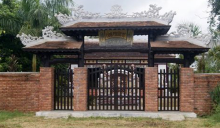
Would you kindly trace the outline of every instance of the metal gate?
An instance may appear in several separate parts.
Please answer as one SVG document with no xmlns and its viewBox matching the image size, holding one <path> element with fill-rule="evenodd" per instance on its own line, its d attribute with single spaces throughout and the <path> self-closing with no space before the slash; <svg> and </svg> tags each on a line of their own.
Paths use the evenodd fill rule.
<svg viewBox="0 0 220 128">
<path fill-rule="evenodd" d="M 158 74 L 159 83 L 158 88 L 158 110 L 161 111 L 179 111 L 179 72 L 178 68 L 177 70 L 167 69 L 168 70 L 163 69 L 165 70 L 160 70 Z"/>
<path fill-rule="evenodd" d="M 67 69 L 65 70 L 55 70 L 54 79 L 55 77 L 54 85 L 55 83 L 54 92 L 54 110 L 73 110 L 73 70 L 71 69 Z"/>
<path fill-rule="evenodd" d="M 145 96 L 144 98 L 145 90 L 145 84 L 144 77 L 145 73 L 144 72 L 144 68 L 134 68 L 134 66 L 122 65 L 107 65 L 109 66 L 105 66 L 98 68 L 89 68 L 88 71 L 88 110 L 112 110 L 139 111 L 143 111 L 145 106 Z"/>
</svg>

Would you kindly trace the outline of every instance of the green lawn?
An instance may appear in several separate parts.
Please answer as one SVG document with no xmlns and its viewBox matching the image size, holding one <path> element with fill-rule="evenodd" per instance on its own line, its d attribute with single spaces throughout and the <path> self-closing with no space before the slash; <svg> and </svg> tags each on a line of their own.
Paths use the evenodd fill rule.
<svg viewBox="0 0 220 128">
<path fill-rule="evenodd" d="M 141 118 L 79 118 L 57 119 L 45 119 L 41 117 L 36 117 L 35 118 L 34 113 L 32 113 L 10 112 L 0 111 L 0 128 L 115 128 L 113 127 L 122 128 L 146 128 L 144 127 L 154 128 L 158 127 L 159 128 L 197 128 L 208 127 L 219 128 L 220 126 L 220 114 L 216 114 L 212 116 L 194 119 L 188 119 L 184 121 L 179 122 L 179 121 L 176 122 L 163 120 L 159 119 Z"/>
</svg>

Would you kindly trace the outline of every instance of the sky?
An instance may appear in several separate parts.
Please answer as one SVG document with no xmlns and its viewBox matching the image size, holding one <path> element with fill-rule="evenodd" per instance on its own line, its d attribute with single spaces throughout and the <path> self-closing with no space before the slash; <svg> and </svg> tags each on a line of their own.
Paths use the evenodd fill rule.
<svg viewBox="0 0 220 128">
<path fill-rule="evenodd" d="M 76 6 L 77 5 L 83 5 L 85 11 L 100 13 L 102 14 L 110 12 L 111 6 L 117 4 L 121 6 L 122 6 L 123 12 L 124 13 L 132 14 L 134 12 L 148 11 L 150 3 L 151 4 L 155 4 L 158 6 L 162 7 L 160 14 L 162 15 L 166 12 L 172 11 L 176 11 L 177 15 L 176 14 L 173 21 L 171 24 L 172 26 L 169 32 L 172 32 L 176 30 L 176 26 L 180 23 L 187 22 L 192 22 L 200 26 L 204 34 L 208 32 L 208 23 L 207 23 L 209 15 L 208 0 L 74 0 Z"/>
</svg>

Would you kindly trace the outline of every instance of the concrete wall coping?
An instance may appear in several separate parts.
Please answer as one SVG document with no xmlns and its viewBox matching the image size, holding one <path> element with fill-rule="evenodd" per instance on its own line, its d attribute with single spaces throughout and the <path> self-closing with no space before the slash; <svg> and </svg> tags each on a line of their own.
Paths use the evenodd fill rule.
<svg viewBox="0 0 220 128">
<path fill-rule="evenodd" d="M 36 74 L 41 74 L 38 72 L 0 72 L 0 75 L 23 75 Z"/>
<path fill-rule="evenodd" d="M 220 75 L 220 73 L 195 73 L 195 75 Z"/>
</svg>

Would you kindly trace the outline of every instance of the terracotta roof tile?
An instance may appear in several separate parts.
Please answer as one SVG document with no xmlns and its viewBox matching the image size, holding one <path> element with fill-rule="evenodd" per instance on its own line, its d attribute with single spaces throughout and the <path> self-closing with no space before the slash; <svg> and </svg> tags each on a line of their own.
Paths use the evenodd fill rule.
<svg viewBox="0 0 220 128">
<path fill-rule="evenodd" d="M 151 47 L 154 48 L 189 48 L 195 49 L 206 48 L 198 45 L 196 45 L 191 43 L 187 41 L 158 41 L 154 42 L 151 42 Z"/>
<path fill-rule="evenodd" d="M 135 21 L 131 22 L 82 22 L 76 23 L 72 25 L 65 27 L 62 28 L 80 28 L 89 27 L 87 28 L 92 27 L 90 28 L 95 27 L 123 27 L 121 26 L 125 27 L 129 27 L 138 26 L 136 27 L 140 26 L 138 27 L 145 26 L 167 26 L 167 25 L 155 22 L 156 21 Z"/>
<path fill-rule="evenodd" d="M 24 49 L 51 49 L 55 50 L 58 49 L 60 50 L 65 49 L 63 50 L 68 49 L 68 50 L 75 49 L 80 49 L 82 44 L 82 42 L 66 41 L 50 41 L 37 45 L 29 47 L 25 47 Z"/>
</svg>

